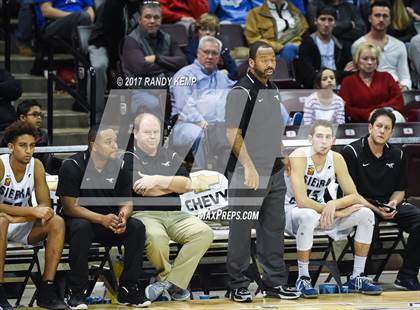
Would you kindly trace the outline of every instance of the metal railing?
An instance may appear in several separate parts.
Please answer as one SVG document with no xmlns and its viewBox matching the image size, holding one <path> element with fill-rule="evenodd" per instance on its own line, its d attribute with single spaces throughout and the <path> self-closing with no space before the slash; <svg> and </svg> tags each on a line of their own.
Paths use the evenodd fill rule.
<svg viewBox="0 0 420 310">
<path fill-rule="evenodd" d="M 4 63 L 5 69 L 9 72 L 11 72 L 11 44 L 10 23 L 10 0 L 2 0 L 3 2 L 3 8 L 2 6 L 3 12 L 3 28 L 5 44 L 5 49 L 4 53 L 5 61 L 5 65 Z"/>
<path fill-rule="evenodd" d="M 53 121 L 54 99 L 54 82 L 75 99 L 77 103 L 84 107 L 88 112 L 90 109 L 90 127 L 94 126 L 96 123 L 96 73 L 94 67 L 91 65 L 89 60 L 71 45 L 60 38 L 56 36 L 53 39 L 54 44 L 65 49 L 65 51 L 73 55 L 76 61 L 80 63 L 88 74 L 90 78 L 90 90 L 89 101 L 87 96 L 85 99 L 81 94 L 69 86 L 57 76 L 53 68 L 54 60 L 53 48 L 50 44 L 48 48 L 48 69 L 47 104 L 48 102 L 47 111 L 47 126 L 50 143 L 53 143 Z"/>
</svg>

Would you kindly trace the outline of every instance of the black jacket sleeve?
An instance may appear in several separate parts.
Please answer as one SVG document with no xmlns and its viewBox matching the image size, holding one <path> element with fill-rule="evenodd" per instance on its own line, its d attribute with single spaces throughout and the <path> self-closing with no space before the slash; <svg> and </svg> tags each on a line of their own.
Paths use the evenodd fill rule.
<svg viewBox="0 0 420 310">
<path fill-rule="evenodd" d="M 0 102 L 5 102 L 18 99 L 21 95 L 22 93 L 22 89 L 20 81 L 17 80 L 8 72 L 6 70 L 0 69 Z"/>
<path fill-rule="evenodd" d="M 308 89 L 312 89 L 316 73 L 320 68 L 320 60 L 321 62 L 319 51 L 315 43 L 312 38 L 308 36 L 304 40 L 300 46 L 299 51 L 299 56 L 295 63 L 296 76 L 298 83 Z"/>
</svg>

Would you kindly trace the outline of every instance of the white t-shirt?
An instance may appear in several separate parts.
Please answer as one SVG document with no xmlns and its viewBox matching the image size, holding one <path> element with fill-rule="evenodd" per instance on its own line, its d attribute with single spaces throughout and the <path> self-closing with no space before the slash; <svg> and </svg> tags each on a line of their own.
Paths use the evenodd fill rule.
<svg viewBox="0 0 420 310">
<path fill-rule="evenodd" d="M 321 57 L 321 67 L 328 68 L 333 70 L 337 70 L 336 69 L 334 54 L 334 42 L 331 38 L 327 44 L 326 44 L 319 39 L 317 35 L 315 41 L 320 53 Z"/>
</svg>

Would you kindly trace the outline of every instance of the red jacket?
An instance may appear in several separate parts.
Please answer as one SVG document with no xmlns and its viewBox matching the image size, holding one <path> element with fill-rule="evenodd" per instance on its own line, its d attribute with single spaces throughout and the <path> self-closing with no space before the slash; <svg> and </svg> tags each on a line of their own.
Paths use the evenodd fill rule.
<svg viewBox="0 0 420 310">
<path fill-rule="evenodd" d="M 403 107 L 403 97 L 400 89 L 398 85 L 390 74 L 386 72 L 380 72 L 376 71 L 374 75 L 370 86 L 368 86 L 362 81 L 357 72 L 345 78 L 342 82 L 339 94 L 345 102 L 345 109 L 346 115 L 350 117 L 352 122 L 367 122 L 371 111 L 380 107 L 391 107 L 401 112 Z"/>
<path fill-rule="evenodd" d="M 163 19 L 163 23 L 174 23 L 180 21 L 183 16 L 192 17 L 196 19 L 201 15 L 208 12 L 208 0 L 160 0 L 160 6 L 162 11 Z"/>
</svg>

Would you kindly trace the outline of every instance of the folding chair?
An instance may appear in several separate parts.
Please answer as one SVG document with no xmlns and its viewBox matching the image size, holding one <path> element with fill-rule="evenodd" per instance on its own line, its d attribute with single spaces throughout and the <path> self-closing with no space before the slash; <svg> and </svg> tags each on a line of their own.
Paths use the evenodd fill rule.
<svg viewBox="0 0 420 310">
<path fill-rule="evenodd" d="M 420 118 L 419 114 L 420 114 L 419 110 L 420 108 L 420 90 L 413 90 L 415 89 L 407 91 L 402 92 L 403 96 L 404 105 L 402 111 L 405 116 L 409 115 L 411 120 L 414 121 L 418 121 Z M 411 118 L 415 116 L 417 117 L 415 118 Z"/>
<path fill-rule="evenodd" d="M 366 268 L 366 274 L 375 274 L 373 281 L 377 282 L 390 258 L 392 254 L 398 254 L 402 256 L 404 252 L 406 244 L 402 230 L 400 230 L 395 222 L 389 221 L 381 221 L 377 227 L 375 227 L 373 241 L 368 256 Z M 344 267 L 346 263 L 344 259 L 346 254 L 354 254 L 354 235 L 349 235 L 348 240 L 342 252 L 338 258 L 337 262 L 340 267 Z M 401 242 L 402 249 L 397 248 Z M 327 280 L 328 282 L 331 277 L 331 273 L 327 279 Z M 384 244 L 390 244 L 389 246 L 383 247 Z M 385 255 L 385 258 L 376 257 Z M 379 264 L 376 268 L 374 263 Z M 352 260 L 347 262 L 352 263 Z"/>
<path fill-rule="evenodd" d="M 277 59 L 276 62 L 276 68 L 274 73 L 271 79 L 277 86 L 278 88 L 283 89 L 298 89 L 299 87 L 298 83 L 296 81 L 293 71 L 292 71 L 290 66 L 282 59 Z"/>
<path fill-rule="evenodd" d="M 13 266 L 13 269 L 9 270 L 5 270 L 4 275 L 5 278 L 12 278 L 15 280 L 19 278 L 23 279 L 20 281 L 6 282 L 5 286 L 7 295 L 7 297 L 12 299 L 16 298 L 15 307 L 21 307 L 20 303 L 25 289 L 30 277 L 33 281 L 36 278 L 41 277 L 40 270 L 40 265 L 38 255 L 39 250 L 43 248 L 43 245 L 24 246 L 14 243 L 8 243 L 5 261 L 5 266 Z"/>
<path fill-rule="evenodd" d="M 314 237 L 311 253 L 316 253 L 321 254 L 321 258 L 315 259 L 310 259 L 310 265 L 318 266 L 314 273 L 313 273 L 311 277 L 312 285 L 315 286 L 323 267 L 326 266 L 330 273 L 338 285 L 341 286 L 340 272 L 339 271 L 335 253 L 333 245 L 333 239 L 321 232 L 315 232 Z M 294 237 L 289 235 L 290 234 L 285 233 L 285 254 L 296 254 L 297 251 L 296 246 L 296 241 Z M 286 260 L 286 264 L 290 266 L 297 266 L 297 259 L 294 258 Z M 329 277 L 326 281 L 327 283 L 332 279 Z M 331 255 L 332 260 L 328 260 L 328 257 Z"/>
<path fill-rule="evenodd" d="M 89 296 L 93 290 L 94 287 L 100 276 L 104 276 L 108 282 L 110 287 L 116 291 L 117 287 L 117 281 L 114 275 L 110 253 L 112 246 L 105 246 L 99 243 L 92 243 L 88 255 L 88 261 L 90 265 L 89 274 L 90 278 L 88 287 L 86 291 L 87 296 Z M 56 195 L 54 183 L 59 182 L 57 177 L 54 181 L 52 176 L 47 176 L 47 182 L 49 177 L 50 179 L 48 183 L 50 190 L 50 197 L 54 211 L 58 214 L 62 214 L 62 207 L 58 196 Z M 57 271 L 56 280 L 59 286 L 61 294 L 64 295 L 65 281 L 65 275 L 66 271 Z M 69 264 L 69 245 L 65 243 L 62 255 L 60 260 L 60 264 Z M 37 276 L 32 278 L 36 286 L 40 285 L 41 278 L 39 263 L 37 263 L 38 269 Z M 32 306 L 37 296 L 38 290 L 36 290 L 28 306 Z M 32 194 L 32 204 L 37 205 L 34 192 Z M 107 263 L 109 267 L 106 267 Z"/>
<path fill-rule="evenodd" d="M 101 275 L 107 280 L 110 287 L 116 292 L 117 284 L 112 267 L 112 262 L 109 254 L 112 247 L 104 246 L 98 243 L 93 243 L 88 254 L 88 260 L 90 265 L 89 272 L 89 278 L 88 287 L 86 291 L 86 296 L 89 296 L 92 292 L 96 283 Z M 67 270 L 57 270 L 55 281 L 58 285 L 60 297 L 64 298 L 65 292 L 65 281 Z M 63 253 L 60 260 L 60 264 L 69 264 L 69 250 L 68 243 L 64 245 Z M 31 277 L 37 288 L 41 282 L 41 275 L 39 272 L 35 277 Z M 36 290 L 28 306 L 32 307 L 36 298 L 38 293 L 38 288 Z M 108 263 L 108 267 L 104 266 Z"/>
<path fill-rule="evenodd" d="M 245 38 L 243 29 L 240 25 L 234 24 L 221 24 L 220 26 L 219 37 L 221 41 L 222 41 L 225 48 L 231 49 L 237 47 L 242 47 L 247 46 Z"/>
<path fill-rule="evenodd" d="M 307 97 L 314 92 L 314 90 L 302 89 L 281 90 L 283 89 L 280 90 L 280 96 L 282 104 L 284 105 L 288 112 L 292 115 L 296 112 L 303 112 L 303 109 L 306 98 Z"/>
</svg>

